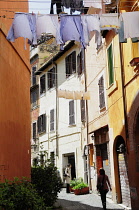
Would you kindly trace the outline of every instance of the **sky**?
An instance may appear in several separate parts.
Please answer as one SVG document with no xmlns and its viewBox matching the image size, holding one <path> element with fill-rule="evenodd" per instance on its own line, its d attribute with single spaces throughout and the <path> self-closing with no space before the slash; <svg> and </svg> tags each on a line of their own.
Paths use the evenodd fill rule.
<svg viewBox="0 0 139 210">
<path fill-rule="evenodd" d="M 29 0 L 29 12 L 33 12 L 37 14 L 38 14 L 38 12 L 41 14 L 50 14 L 50 12 L 51 0 Z M 56 14 L 56 7 L 54 4 L 54 14 Z M 64 9 L 65 12 L 69 13 L 69 9 Z"/>
<path fill-rule="evenodd" d="M 29 0 L 29 12 L 39 13 L 38 12 L 41 14 L 49 14 L 50 12 L 50 5 L 51 3 L 50 2 L 52 1 L 48 0 Z"/>
</svg>

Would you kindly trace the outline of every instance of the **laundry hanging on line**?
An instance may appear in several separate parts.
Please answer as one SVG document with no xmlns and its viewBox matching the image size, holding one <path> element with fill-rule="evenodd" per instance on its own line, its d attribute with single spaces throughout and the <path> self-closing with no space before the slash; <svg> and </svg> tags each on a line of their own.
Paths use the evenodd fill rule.
<svg viewBox="0 0 139 210">
<path fill-rule="evenodd" d="M 58 93 L 57 96 L 59 98 L 71 99 L 76 100 L 90 100 L 90 92 L 89 91 L 85 92 L 81 91 L 75 91 L 63 90 L 59 89 L 57 93 Z"/>
<path fill-rule="evenodd" d="M 59 15 L 41 15 L 26 13 L 15 13 L 14 19 L 7 36 L 7 39 L 12 42 L 19 37 L 23 37 L 29 40 L 29 45 L 37 45 L 37 40 L 41 38 L 41 34 L 52 35 L 56 40 L 56 45 L 61 45 L 61 50 L 63 45 L 64 45 L 66 41 L 76 41 L 80 43 L 83 48 L 86 48 L 89 44 L 90 38 L 91 40 L 90 34 L 93 30 L 95 36 L 96 44 L 99 45 L 101 44 L 101 31 L 106 30 L 115 30 L 115 32 L 120 34 L 120 30 L 123 29 L 124 39 L 129 38 L 135 38 L 135 42 L 138 41 L 139 33 L 139 28 L 134 23 L 133 25 L 131 21 L 138 24 L 139 22 L 139 11 L 135 11 L 137 12 L 132 12 L 122 13 L 118 19 L 118 13 L 111 13 L 99 15 L 98 14 L 92 15 L 67 15 L 63 14 Z M 124 23 L 122 28 L 121 20 Z M 130 18 L 130 27 L 128 21 Z"/>
<path fill-rule="evenodd" d="M 26 13 L 15 13 L 15 16 L 11 27 L 8 33 L 7 38 L 9 41 L 13 42 L 19 37 L 23 37 L 29 39 L 29 43 L 32 45 L 36 45 L 37 39 L 39 39 L 42 33 L 43 34 L 53 35 L 56 39 L 57 44 L 64 45 L 65 42 L 73 40 L 81 43 L 82 47 L 86 48 L 87 45 L 89 45 L 90 37 L 90 32 L 93 31 L 96 37 L 96 43 L 100 42 L 100 37 L 99 40 L 100 34 L 100 30 L 101 30 L 100 26 L 101 22 L 99 16 L 100 15 L 59 15 L 61 16 L 55 15 L 41 15 Z M 109 17 L 109 25 L 111 25 L 111 20 Z M 58 17 L 60 17 L 60 21 L 59 21 Z"/>
</svg>

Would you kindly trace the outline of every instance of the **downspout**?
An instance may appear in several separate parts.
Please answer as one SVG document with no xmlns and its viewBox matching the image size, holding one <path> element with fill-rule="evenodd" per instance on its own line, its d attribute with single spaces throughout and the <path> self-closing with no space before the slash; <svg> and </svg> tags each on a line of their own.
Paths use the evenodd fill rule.
<svg viewBox="0 0 139 210">
<path fill-rule="evenodd" d="M 57 73 L 57 63 L 54 62 L 55 67 L 56 71 L 55 69 L 56 78 L 55 76 L 56 84 L 56 155 L 58 158 L 59 154 L 58 139 L 58 106 L 59 102 L 58 104 L 59 100 L 58 102 L 58 96 L 57 98 L 58 94 L 58 82 L 57 78 L 58 80 Z"/>
<path fill-rule="evenodd" d="M 123 69 L 124 65 L 122 50 L 122 45 L 119 41 L 120 56 L 121 71 L 121 75 L 122 89 L 123 103 L 124 115 L 125 127 L 125 131 L 126 143 L 125 141 L 126 145 L 126 150 L 128 155 L 127 144 L 127 140 L 129 137 L 128 127 L 127 114 L 126 110 L 127 110 L 126 94 L 125 85 L 124 86 L 125 81 L 124 68 Z"/>
<path fill-rule="evenodd" d="M 88 144 L 89 146 L 88 131 L 88 102 L 86 99 L 86 130 L 87 144 L 88 149 L 87 158 L 87 166 L 88 176 L 88 180 L 89 190 L 91 188 L 90 179 L 91 178 L 90 173 L 90 158 L 89 153 L 90 153 L 89 148 Z M 85 52 L 85 48 L 83 52 L 84 62 L 84 71 L 85 85 L 85 92 L 87 92 L 87 80 L 86 65 L 86 61 Z"/>
</svg>

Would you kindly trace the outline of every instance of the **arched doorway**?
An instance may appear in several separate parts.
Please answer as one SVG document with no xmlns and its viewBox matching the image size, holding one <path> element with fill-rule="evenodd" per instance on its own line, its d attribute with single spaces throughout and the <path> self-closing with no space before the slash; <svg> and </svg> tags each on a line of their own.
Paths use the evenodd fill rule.
<svg viewBox="0 0 139 210">
<path fill-rule="evenodd" d="M 115 150 L 117 166 L 117 170 L 115 172 L 118 176 L 117 175 L 116 185 L 120 185 L 118 186 L 116 186 L 117 198 L 118 202 L 124 204 L 124 205 L 129 207 L 131 206 L 130 193 L 129 183 L 128 176 L 127 160 L 126 153 L 126 147 L 125 142 L 122 136 L 118 135 L 116 139 Z"/>
</svg>

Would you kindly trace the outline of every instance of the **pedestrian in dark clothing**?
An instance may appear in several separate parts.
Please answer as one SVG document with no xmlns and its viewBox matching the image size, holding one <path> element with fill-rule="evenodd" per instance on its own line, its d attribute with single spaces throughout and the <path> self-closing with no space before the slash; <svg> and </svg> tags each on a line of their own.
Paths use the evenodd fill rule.
<svg viewBox="0 0 139 210">
<path fill-rule="evenodd" d="M 110 188 L 111 191 L 111 187 L 108 176 L 105 174 L 105 170 L 101 168 L 99 171 L 99 174 L 97 180 L 97 190 L 100 192 L 102 204 L 103 205 L 103 209 L 106 210 L 106 195 Z M 109 189 L 108 187 L 109 185 Z"/>
</svg>

